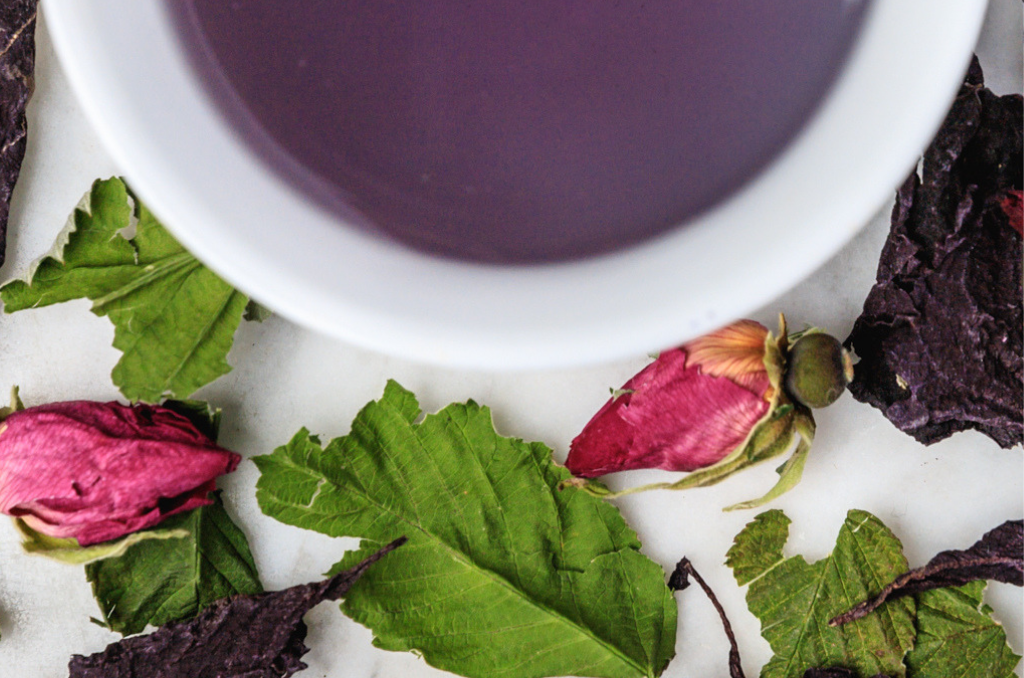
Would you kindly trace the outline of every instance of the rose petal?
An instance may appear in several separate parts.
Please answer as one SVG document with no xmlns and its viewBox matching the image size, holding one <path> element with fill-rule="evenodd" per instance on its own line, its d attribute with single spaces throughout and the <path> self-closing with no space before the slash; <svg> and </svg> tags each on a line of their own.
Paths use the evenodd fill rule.
<svg viewBox="0 0 1024 678">
<path fill-rule="evenodd" d="M 682 347 L 689 357 L 689 364 L 701 367 L 703 373 L 711 376 L 726 377 L 748 388 L 757 394 L 762 394 L 768 389 L 769 383 L 764 363 L 765 343 L 768 333 L 767 328 L 753 320 L 740 320 L 689 342 Z"/>
<path fill-rule="evenodd" d="M 594 477 L 618 471 L 643 468 L 658 468 L 675 471 L 691 471 L 716 463 L 742 444 L 752 429 L 768 411 L 770 405 L 762 396 L 725 378 L 705 375 L 697 366 L 687 366 L 687 353 L 682 348 L 661 353 L 658 359 L 635 376 L 622 388 L 631 390 L 606 403 L 571 444 L 567 467 L 575 476 Z"/>
</svg>

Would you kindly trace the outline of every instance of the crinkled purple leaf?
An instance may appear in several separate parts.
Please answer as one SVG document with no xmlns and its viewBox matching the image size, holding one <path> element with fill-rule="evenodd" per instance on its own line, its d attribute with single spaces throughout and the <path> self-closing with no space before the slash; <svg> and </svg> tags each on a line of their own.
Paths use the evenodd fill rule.
<svg viewBox="0 0 1024 678">
<path fill-rule="evenodd" d="M 87 657 L 76 655 L 69 661 L 70 678 L 286 678 L 307 667 L 300 659 L 308 650 L 304 643 L 307 630 L 302 618 L 309 610 L 323 600 L 338 600 L 372 564 L 405 542 L 401 537 L 355 566 L 323 582 L 296 586 L 280 591 L 221 599 L 192 619 L 168 624 L 149 635 L 131 637 L 110 645 L 104 651 Z"/>
<path fill-rule="evenodd" d="M 11 196 L 19 175 L 26 148 L 27 128 L 25 110 L 32 92 L 35 51 L 34 33 L 36 21 L 36 0 L 4 0 L 0 5 L 0 266 L 4 262 L 7 227 Z"/>
<path fill-rule="evenodd" d="M 976 580 L 994 580 L 1024 587 L 1024 520 L 1006 521 L 1006 522 L 985 534 L 980 540 L 966 550 L 949 550 L 941 552 L 923 567 L 911 570 L 899 576 L 876 596 L 856 606 L 849 611 L 831 620 L 829 625 L 836 626 L 862 618 L 882 605 L 886 600 L 938 588 L 960 586 Z"/>
<path fill-rule="evenodd" d="M 984 87 L 980 65 L 974 59 L 965 82 L 938 135 L 925 153 L 920 177 L 914 173 L 898 191 L 890 233 L 879 262 L 877 280 L 847 341 L 860 358 L 850 390 L 856 398 L 880 409 L 893 424 L 927 445 L 961 430 L 977 429 L 1005 448 L 1024 442 L 1024 311 L 1022 303 L 1022 238 L 1006 205 L 1013 204 L 1022 186 L 1022 100 L 1020 95 L 997 96 Z"/>
</svg>

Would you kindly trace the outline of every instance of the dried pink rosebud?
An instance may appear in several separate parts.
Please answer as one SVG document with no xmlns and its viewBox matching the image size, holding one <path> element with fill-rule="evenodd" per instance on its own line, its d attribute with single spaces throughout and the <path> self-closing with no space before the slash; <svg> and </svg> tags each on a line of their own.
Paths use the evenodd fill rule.
<svg viewBox="0 0 1024 678">
<path fill-rule="evenodd" d="M 774 390 L 766 368 L 766 340 L 769 331 L 756 321 L 742 320 L 675 349 L 665 352 L 626 383 L 615 396 L 604 405 L 572 442 L 566 465 L 575 476 L 589 478 L 631 469 L 654 468 L 675 471 L 691 471 L 715 464 L 741 446 L 771 407 Z"/>
<path fill-rule="evenodd" d="M 560 486 L 577 488 L 597 497 L 611 498 L 654 489 L 676 490 L 713 485 L 751 466 L 785 454 L 796 443 L 791 457 L 777 469 L 779 480 L 763 497 L 732 505 L 725 510 L 757 507 L 774 499 L 798 484 L 817 428 L 810 408 L 825 407 L 841 396 L 852 376 L 851 359 L 836 339 L 813 327 L 789 336 L 782 314 L 777 337 L 757 322 L 742 320 L 664 353 L 625 384 L 572 441 L 566 465 L 575 477 L 563 481 Z M 670 482 L 660 482 L 614 491 L 592 478 L 613 472 L 650 468 L 689 472 L 684 478 Z"/>
<path fill-rule="evenodd" d="M 0 512 L 20 518 L 33 530 L 52 537 L 76 539 L 83 547 L 154 526 L 171 515 L 212 503 L 207 494 L 214 490 L 216 476 L 235 470 L 240 456 L 217 446 L 187 419 L 165 407 L 74 401 L 40 406 L 13 412 L 0 425 Z"/>
</svg>

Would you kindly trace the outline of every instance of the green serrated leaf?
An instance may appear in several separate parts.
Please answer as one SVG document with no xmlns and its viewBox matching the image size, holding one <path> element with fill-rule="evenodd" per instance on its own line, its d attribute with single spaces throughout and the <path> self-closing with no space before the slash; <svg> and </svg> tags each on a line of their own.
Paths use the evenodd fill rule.
<svg viewBox="0 0 1024 678">
<path fill-rule="evenodd" d="M 1010 678 L 1020 659 L 1007 644 L 1005 630 L 989 616 L 992 610 L 982 602 L 986 581 L 976 581 L 961 587 L 936 589 L 915 594 L 917 609 L 917 644 L 906 656 L 909 678 L 961 678 L 971 676 L 984 676 L 994 678 Z"/>
<path fill-rule="evenodd" d="M 156 402 L 169 395 L 183 398 L 232 369 L 225 360 L 248 300 L 183 249 L 119 178 L 95 182 L 57 239 L 52 251 L 32 266 L 26 280 L 15 280 L 0 288 L 6 313 L 82 298 L 93 300 L 92 312 L 100 316 L 108 316 L 115 326 L 114 346 L 124 353 L 112 372 L 114 383 L 129 400 Z M 124 237 L 123 232 L 135 228 L 132 238 Z"/>
<path fill-rule="evenodd" d="M 881 590 L 892 578 L 906 570 L 907 564 L 899 540 L 875 517 L 865 511 L 850 511 L 837 539 L 834 551 L 825 559 L 809 564 L 800 556 L 783 559 L 781 551 L 789 521 L 780 511 L 770 511 L 751 522 L 738 536 L 728 555 L 728 563 L 741 584 L 750 583 L 747 598 L 749 610 L 761 620 L 762 634 L 772 647 L 774 655 L 761 671 L 762 678 L 801 678 L 807 668 L 841 666 L 855 670 L 859 676 L 887 675 L 900 678 L 907 674 L 902 659 L 915 642 L 915 604 L 910 597 L 890 602 L 883 615 L 868 617 L 837 628 L 827 625 L 831 618 Z"/>
<path fill-rule="evenodd" d="M 743 586 L 760 577 L 784 560 L 783 549 L 788 539 L 788 530 L 791 520 L 780 510 L 775 509 L 760 514 L 735 538 L 733 546 L 728 550 L 726 563 L 732 570 L 739 586 Z"/>
<path fill-rule="evenodd" d="M 466 676 L 520 678 L 569 675 L 620 678 L 660 675 L 675 651 L 676 607 L 661 567 L 641 554 L 639 541 L 614 507 L 574 488 L 556 489 L 570 474 L 553 462 L 546 446 L 497 435 L 488 409 L 472 402 L 453 404 L 415 424 L 421 412 L 413 395 L 390 381 L 381 400 L 367 405 L 356 417 L 349 435 L 321 446 L 303 429 L 285 446 L 255 460 L 261 472 L 256 494 L 263 512 L 286 523 L 337 536 L 362 537 L 360 551 L 347 555 L 335 572 L 394 538 L 405 534 L 410 540 L 397 556 L 381 561 L 350 590 L 342 607 L 350 617 L 374 630 L 376 646 L 390 650 L 414 650 L 434 666 Z"/>
<path fill-rule="evenodd" d="M 84 565 L 108 558 L 117 557 L 124 554 L 130 547 L 143 541 L 152 540 L 180 539 L 188 536 L 188 530 L 164 527 L 132 533 L 118 539 L 85 547 L 80 546 L 75 538 L 57 538 L 38 533 L 19 518 L 14 521 L 17 529 L 22 537 L 22 548 L 26 553 L 44 556 L 67 564 Z"/>
<path fill-rule="evenodd" d="M 160 626 L 168 622 L 191 617 L 218 599 L 237 594 L 254 594 L 263 591 L 244 533 L 231 521 L 218 496 L 214 504 L 169 518 L 161 524 L 161 529 L 183 530 L 186 537 L 172 541 L 144 541 L 131 546 L 122 556 L 91 563 L 85 570 L 102 612 L 104 626 L 125 635 L 141 632 L 148 625 Z"/>
</svg>

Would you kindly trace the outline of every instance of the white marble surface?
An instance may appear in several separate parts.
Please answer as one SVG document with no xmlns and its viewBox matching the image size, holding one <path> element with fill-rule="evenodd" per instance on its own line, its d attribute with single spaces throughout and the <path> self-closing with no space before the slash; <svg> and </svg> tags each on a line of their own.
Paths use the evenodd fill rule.
<svg viewBox="0 0 1024 678">
<path fill-rule="evenodd" d="M 223 444 L 247 456 L 270 452 L 302 425 L 327 436 L 342 434 L 362 404 L 379 396 L 387 378 L 395 378 L 417 393 L 426 411 L 469 397 L 493 407 L 497 428 L 505 434 L 548 442 L 563 459 L 569 441 L 615 387 L 645 363 L 646 357 L 590 369 L 510 375 L 452 371 L 413 364 L 347 346 L 274 318 L 263 324 L 243 324 L 229 359 L 236 369 L 198 394 L 224 409 Z M 815 559 L 826 555 L 848 508 L 873 511 L 902 538 L 911 565 L 920 565 L 940 549 L 968 545 L 992 526 L 1024 514 L 1024 466 L 1020 448 L 1005 452 L 980 434 L 964 433 L 926 449 L 895 429 L 876 411 L 847 397 L 818 415 L 819 433 L 800 486 L 774 503 L 793 519 L 788 552 Z M 51 49 L 44 22 L 38 32 L 37 88 L 30 110 L 30 140 L 22 177 L 14 195 L 5 279 L 22 273 L 29 262 L 48 249 L 72 208 L 94 179 L 118 173 L 82 116 Z M 21 554 L 14 529 L 3 520 L 0 531 L 0 678 L 64 677 L 70 654 L 96 652 L 118 637 L 88 622 L 98 612 L 81 569 Z M 719 507 L 760 494 L 774 481 L 772 464 L 712 488 L 682 493 L 651 493 L 622 500 L 620 506 L 645 543 L 645 552 L 667 568 L 687 554 L 722 599 L 739 636 L 747 675 L 755 675 L 771 653 L 722 559 L 733 537 L 755 512 L 722 513 Z M 109 321 L 91 315 L 85 301 L 0 317 L 0 388 L 18 383 L 28 404 L 79 398 L 105 400 L 119 397 L 108 376 L 119 355 L 110 346 L 113 334 Z M 785 311 L 794 327 L 810 322 L 845 337 L 873 280 L 875 263 L 887 230 L 887 205 L 853 242 L 805 282 L 753 317 L 770 324 L 778 310 Z M 247 461 L 223 483 L 230 506 L 248 536 L 267 588 L 277 588 L 317 578 L 353 543 L 285 526 L 261 515 L 254 501 L 255 466 Z M 411 654 L 386 653 L 370 646 L 371 634 L 326 603 L 310 613 L 309 678 L 442 675 Z M 677 657 L 664 675 L 670 678 L 726 676 L 726 643 L 709 603 L 694 590 L 681 594 Z M 979 49 L 990 85 L 998 92 L 1021 90 L 1021 3 L 1017 0 L 995 0 Z M 994 583 L 987 596 L 1018 654 L 1024 650 L 1021 589 Z M 613 480 L 632 484 L 658 476 L 652 472 Z"/>
</svg>

